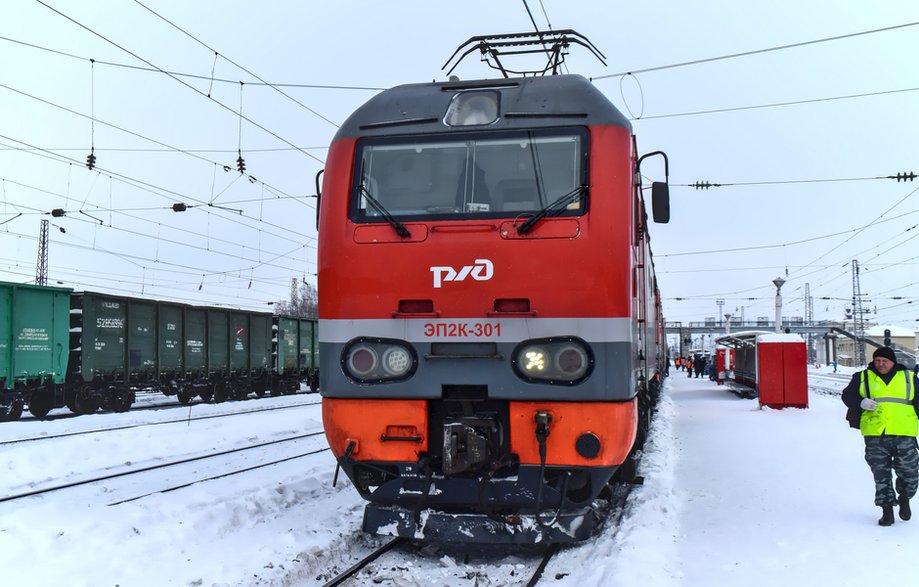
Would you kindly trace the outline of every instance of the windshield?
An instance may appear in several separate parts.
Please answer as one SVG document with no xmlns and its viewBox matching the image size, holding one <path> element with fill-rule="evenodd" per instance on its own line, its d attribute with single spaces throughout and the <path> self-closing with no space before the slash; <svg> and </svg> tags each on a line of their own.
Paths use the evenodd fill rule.
<svg viewBox="0 0 919 587">
<path fill-rule="evenodd" d="M 393 218 L 420 217 L 499 217 L 533 215 L 567 195 L 569 201 L 559 203 L 560 209 L 556 215 L 583 214 L 587 198 L 570 198 L 572 192 L 582 190 L 586 182 L 586 132 L 580 129 L 565 129 L 483 135 L 455 137 L 384 139 L 368 139 L 359 143 L 357 171 L 352 192 L 351 217 L 354 222 L 391 222 Z"/>
</svg>

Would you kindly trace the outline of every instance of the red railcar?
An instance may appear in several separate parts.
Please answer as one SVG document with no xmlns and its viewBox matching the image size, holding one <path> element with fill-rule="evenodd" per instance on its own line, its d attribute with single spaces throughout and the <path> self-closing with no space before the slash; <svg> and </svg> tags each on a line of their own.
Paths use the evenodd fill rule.
<svg viewBox="0 0 919 587">
<path fill-rule="evenodd" d="M 404 85 L 380 93 L 355 112 L 338 131 L 327 156 L 319 215 L 320 367 L 325 431 L 339 464 L 367 503 L 363 525 L 365 531 L 419 538 L 506 542 L 571 541 L 589 537 L 595 525 L 594 501 L 643 440 L 667 361 L 660 298 L 653 269 L 636 144 L 629 122 L 585 77 L 561 76 Z M 670 214 L 665 181 L 653 184 L 655 220 L 666 222 Z"/>
</svg>

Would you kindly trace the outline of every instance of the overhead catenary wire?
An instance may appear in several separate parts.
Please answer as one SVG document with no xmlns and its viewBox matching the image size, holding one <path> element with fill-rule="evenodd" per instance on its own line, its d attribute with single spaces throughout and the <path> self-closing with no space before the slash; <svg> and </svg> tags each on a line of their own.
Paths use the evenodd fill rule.
<svg viewBox="0 0 919 587">
<path fill-rule="evenodd" d="M 156 240 L 191 248 L 200 251 L 207 251 L 220 255 L 224 255 L 248 261 L 256 260 L 213 249 L 206 249 L 194 244 L 158 236 Z M 164 227 L 163 223 L 131 214 L 123 210 L 90 209 L 79 211 L 86 213 L 111 211 L 140 222 L 152 223 Z M 112 225 L 103 225 L 105 228 L 124 233 L 149 238 L 149 234 Z M 23 204 L 19 207 L 24 210 L 31 210 L 30 214 L 41 215 L 49 215 L 48 211 L 28 206 Z M 46 194 L 60 196 L 38 188 L 10 180 L 3 179 L 12 184 L 42 192 Z M 239 247 L 238 241 L 209 236 L 209 240 L 215 241 L 234 246 Z M 166 225 L 169 228 L 178 232 L 200 237 L 199 233 Z M 300 244 L 304 247 L 315 249 L 315 244 L 308 241 Z M 283 253 L 260 250 L 258 251 L 273 255 L 283 256 Z M 71 217 L 75 222 L 88 222 L 78 217 Z M 159 208 L 163 212 L 169 208 Z"/>
<path fill-rule="evenodd" d="M 755 55 L 835 41 L 896 30 L 919 25 L 919 21 L 845 34 L 759 49 L 700 59 L 640 69 L 634 69 L 617 73 L 591 77 L 592 80 L 601 80 L 631 74 L 645 73 L 678 68 Z"/>
<path fill-rule="evenodd" d="M 222 57 L 235 66 L 279 93 L 336 128 L 339 128 L 339 125 L 281 90 L 277 87 L 269 84 L 263 79 L 248 69 L 240 65 L 233 60 L 221 54 Z M 135 0 L 135 3 L 170 25 L 193 40 L 217 55 L 219 52 L 157 12 L 147 6 L 138 0 Z"/>
<path fill-rule="evenodd" d="M 193 267 L 196 273 L 214 276 L 233 274 L 242 271 L 250 271 L 254 268 L 267 265 L 285 269 L 291 273 L 298 273 L 302 272 L 302 267 L 293 267 L 278 265 L 275 260 L 282 257 L 289 257 L 292 252 L 309 248 L 315 248 L 315 245 L 310 244 L 309 240 L 305 241 L 299 240 L 292 250 L 278 255 L 272 259 L 265 261 L 247 258 L 242 259 L 248 263 L 245 267 L 237 267 L 222 271 L 214 271 L 212 267 L 203 268 Z M 158 270 L 163 270 L 163 265 L 169 265 L 191 267 L 183 263 L 170 263 L 160 259 L 155 259 Z M 98 246 L 94 246 L 87 249 L 103 253 L 113 253 L 113 251 Z M 224 252 L 209 247 L 207 250 L 212 253 L 224 254 Z M 88 222 L 84 218 L 74 217 L 73 221 Z M 137 256 L 142 261 L 150 262 L 149 258 Z M 32 235 L 15 235 L 33 239 Z M 148 233 L 140 233 L 143 238 L 149 237 Z M 66 199 L 66 195 L 55 194 L 59 197 Z M 227 252 L 226 255 L 240 257 Z M 276 235 L 280 238 L 287 238 Z M 230 218 L 234 222 L 239 222 Z M 3 234 L 11 234 L 7 232 Z"/>
<path fill-rule="evenodd" d="M 225 164 L 208 159 L 193 152 L 182 149 L 130 130 L 107 122 L 102 120 L 98 120 L 75 110 L 9 86 L 0 81 L 0 88 L 13 92 L 82 118 L 90 118 L 101 125 L 105 126 L 151 143 L 167 148 L 172 151 L 184 154 L 202 161 L 221 166 Z M 247 173 L 247 177 L 266 186 L 271 192 L 289 197 L 286 193 L 276 187 L 255 178 Z M 30 150 L 49 152 L 50 149 L 30 145 Z M 298 151 L 303 149 L 297 148 Z M 8 140 L 16 140 L 11 138 Z"/>
<path fill-rule="evenodd" d="M 770 108 L 793 106 L 843 100 L 889 95 L 919 91 L 919 87 L 904 88 L 846 95 L 790 101 L 777 102 L 765 104 L 730 107 L 685 112 L 633 117 L 629 118 L 633 121 L 643 120 L 642 121 L 671 118 L 725 113 Z"/>
<path fill-rule="evenodd" d="M 96 59 L 94 64 L 105 66 L 161 74 L 165 73 L 177 77 L 208 81 L 225 84 L 238 84 L 240 80 L 201 75 L 129 64 Z M 378 92 L 387 89 L 383 87 L 348 85 L 314 84 L 287 82 L 263 82 L 249 80 L 246 85 L 261 87 L 282 87 L 300 89 L 345 90 Z M 78 60 L 91 61 L 90 58 L 59 50 L 54 49 L 0 35 L 0 40 Z"/>
<path fill-rule="evenodd" d="M 151 62 L 108 38 L 70 16 L 51 6 L 42 0 L 35 0 L 35 1 L 87 31 L 135 58 L 154 68 L 173 79 L 179 83 L 218 105 L 228 111 L 239 116 L 243 116 L 226 105 L 177 77 L 171 75 Z M 299 149 L 296 145 L 280 135 L 251 119 L 247 117 L 242 118 L 249 123 L 279 140 L 292 147 Z M 308 157 L 315 160 L 321 164 L 325 163 L 313 155 L 305 151 L 299 151 Z"/>
<path fill-rule="evenodd" d="M 271 260 L 240 268 L 234 268 L 230 270 L 203 272 L 200 268 L 175 262 L 152 259 L 148 257 L 103 249 L 84 242 L 80 243 L 64 240 L 56 244 L 65 247 L 102 253 L 118 258 L 141 269 L 148 269 L 170 273 L 178 273 L 188 275 L 199 275 L 204 278 L 239 275 L 250 271 L 255 268 L 267 265 L 283 269 L 295 273 L 299 273 L 301 269 L 293 268 L 286 268 L 271 264 Z M 0 233 L 0 237 L 15 237 L 28 240 L 37 240 L 37 236 L 10 232 Z M 299 249 L 305 248 L 305 244 L 284 253 L 277 257 L 287 256 Z M 288 281 L 290 277 L 284 276 L 283 281 Z M 252 277 L 246 277 L 250 281 Z M 240 282 L 244 279 L 240 277 Z"/>
<path fill-rule="evenodd" d="M 299 237 L 316 240 L 313 236 L 303 233 L 299 233 L 287 228 L 279 226 L 264 220 L 259 220 L 240 213 L 231 215 L 221 214 L 224 210 L 220 207 L 191 196 L 165 188 L 128 176 L 100 168 L 99 171 L 122 181 L 126 184 L 136 188 L 148 191 L 152 194 L 172 200 L 177 199 L 191 201 L 208 208 L 221 215 L 223 219 L 251 228 L 248 224 L 241 222 L 236 218 L 242 218 L 288 231 Z M 53 159 L 73 164 L 75 161 L 62 155 L 51 153 L 34 145 L 28 145 L 31 149 L 30 154 L 50 155 Z M 22 142 L 10 137 L 0 134 L 0 138 L 16 142 Z"/>
</svg>

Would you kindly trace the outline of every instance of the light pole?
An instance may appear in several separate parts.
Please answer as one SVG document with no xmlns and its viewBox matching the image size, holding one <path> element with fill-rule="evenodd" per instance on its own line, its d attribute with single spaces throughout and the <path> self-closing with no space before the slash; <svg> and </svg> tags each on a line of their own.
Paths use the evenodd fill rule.
<svg viewBox="0 0 919 587">
<path fill-rule="evenodd" d="M 718 305 L 719 326 L 720 326 L 721 319 L 722 313 L 722 309 L 725 303 L 724 299 L 717 299 L 716 302 L 717 307 Z"/>
<path fill-rule="evenodd" d="M 782 308 L 781 287 L 785 284 L 785 280 L 779 277 L 773 280 L 773 282 L 776 287 L 775 310 L 775 333 L 782 333 Z"/>
<path fill-rule="evenodd" d="M 724 314 L 725 322 L 725 334 L 730 334 L 730 330 L 731 322 L 730 322 L 732 315 L 731 313 L 726 313 Z"/>
</svg>

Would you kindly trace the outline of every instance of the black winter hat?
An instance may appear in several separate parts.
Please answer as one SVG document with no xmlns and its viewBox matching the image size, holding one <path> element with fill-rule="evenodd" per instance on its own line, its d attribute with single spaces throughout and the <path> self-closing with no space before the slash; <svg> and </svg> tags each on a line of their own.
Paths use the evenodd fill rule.
<svg viewBox="0 0 919 587">
<path fill-rule="evenodd" d="M 894 352 L 891 348 L 887 347 L 880 347 L 874 351 L 873 355 L 873 359 L 875 358 L 882 357 L 887 359 L 897 364 L 897 358 Z"/>
</svg>

